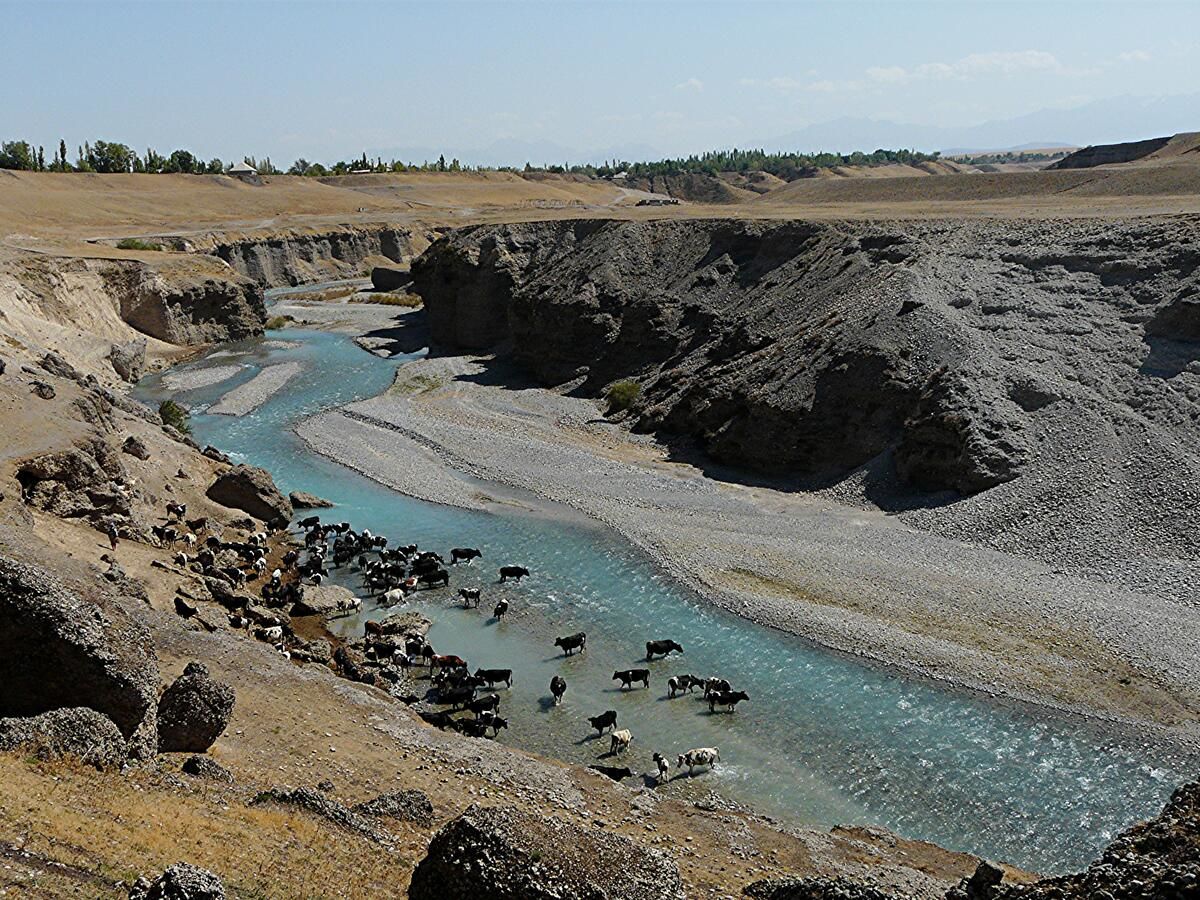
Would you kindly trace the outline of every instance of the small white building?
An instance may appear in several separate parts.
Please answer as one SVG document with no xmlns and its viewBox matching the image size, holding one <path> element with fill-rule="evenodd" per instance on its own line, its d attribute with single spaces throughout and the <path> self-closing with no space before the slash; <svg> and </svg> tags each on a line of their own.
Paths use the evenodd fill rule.
<svg viewBox="0 0 1200 900">
<path fill-rule="evenodd" d="M 262 184 L 258 171 L 243 161 L 232 165 L 227 173 L 231 177 L 237 178 L 248 183 L 257 184 Z"/>
</svg>

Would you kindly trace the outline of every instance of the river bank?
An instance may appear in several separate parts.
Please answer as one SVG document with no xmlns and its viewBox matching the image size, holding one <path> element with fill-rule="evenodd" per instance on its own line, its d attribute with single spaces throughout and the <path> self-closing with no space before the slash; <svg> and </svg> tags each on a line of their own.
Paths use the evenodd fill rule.
<svg viewBox="0 0 1200 900">
<path fill-rule="evenodd" d="M 1196 740 L 1196 662 L 1189 649 L 1200 636 L 1200 615 L 1170 603 L 1056 572 L 1045 565 L 920 532 L 884 515 L 839 505 L 821 497 L 708 478 L 697 467 L 672 460 L 668 448 L 606 422 L 594 403 L 535 388 L 491 357 L 444 357 L 405 364 L 386 393 L 307 420 L 296 431 L 310 448 L 410 496 L 471 509 L 488 507 L 483 481 L 521 489 L 602 522 L 644 551 L 672 576 L 724 609 L 828 647 L 968 689 L 1143 727 L 1150 725 L 1189 745 Z"/>
</svg>

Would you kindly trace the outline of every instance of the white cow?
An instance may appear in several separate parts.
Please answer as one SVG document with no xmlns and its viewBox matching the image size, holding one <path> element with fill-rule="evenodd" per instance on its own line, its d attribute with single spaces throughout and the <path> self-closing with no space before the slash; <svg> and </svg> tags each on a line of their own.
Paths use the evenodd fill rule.
<svg viewBox="0 0 1200 900">
<path fill-rule="evenodd" d="M 628 747 L 633 738 L 632 732 L 626 728 L 621 730 L 614 730 L 611 734 L 610 754 L 614 754 L 620 752 L 624 752 Z"/>
<path fill-rule="evenodd" d="M 720 760 L 719 748 L 694 748 L 677 757 L 677 768 L 681 768 L 686 764 L 689 770 L 689 774 L 693 774 L 695 766 L 707 766 L 711 768 Z"/>
</svg>

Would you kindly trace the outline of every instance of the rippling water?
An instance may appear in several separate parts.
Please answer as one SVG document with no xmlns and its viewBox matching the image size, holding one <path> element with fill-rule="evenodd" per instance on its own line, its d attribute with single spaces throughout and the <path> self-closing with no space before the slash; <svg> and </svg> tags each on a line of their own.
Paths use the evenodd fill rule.
<svg viewBox="0 0 1200 900">
<path fill-rule="evenodd" d="M 502 693 L 502 712 L 512 724 L 500 741 L 577 762 L 595 762 L 608 748 L 608 740 L 593 740 L 585 717 L 612 708 L 636 737 L 626 759 L 600 759 L 649 773 L 654 749 L 671 754 L 696 746 L 720 746 L 724 764 L 711 773 L 675 780 L 662 791 L 696 797 L 712 789 L 794 823 L 876 823 L 906 834 L 1050 873 L 1086 863 L 1120 828 L 1156 812 L 1175 785 L 1196 775 L 1196 761 L 1106 736 L 1085 723 L 1046 717 L 903 678 L 811 647 L 804 642 L 708 608 L 613 535 L 571 519 L 470 512 L 411 500 L 308 452 L 290 430 L 293 423 L 319 410 L 378 393 L 389 384 L 397 362 L 372 357 L 341 335 L 282 330 L 271 335 L 300 346 L 233 345 L 190 366 L 244 364 L 246 373 L 223 383 L 174 395 L 193 408 L 203 407 L 271 361 L 299 360 L 306 369 L 279 394 L 247 418 L 194 415 L 195 437 L 272 471 L 283 490 L 304 489 L 338 502 L 333 518 L 444 552 L 451 546 L 480 546 L 484 560 L 454 570 L 453 590 L 424 591 L 414 605 L 435 620 L 430 639 L 440 651 L 461 654 L 474 665 L 514 668 L 515 685 Z M 697 696 L 666 699 L 666 676 L 684 672 L 725 677 L 752 697 L 735 714 L 712 714 Z M 610 677 L 614 669 L 640 666 L 645 640 L 670 636 L 684 645 L 685 655 L 651 665 L 651 688 L 620 692 Z M 588 651 L 568 660 L 555 653 L 553 637 L 579 630 L 588 632 Z M 503 563 L 524 563 L 534 574 L 522 586 L 495 584 L 495 569 Z M 480 610 L 463 610 L 452 601 L 457 587 L 479 585 L 485 592 Z M 558 673 L 570 683 L 564 706 L 549 706 L 547 684 Z M 501 625 L 490 621 L 490 609 L 501 595 L 511 600 L 513 612 Z M 148 400 L 166 395 L 157 377 L 140 386 Z"/>
</svg>

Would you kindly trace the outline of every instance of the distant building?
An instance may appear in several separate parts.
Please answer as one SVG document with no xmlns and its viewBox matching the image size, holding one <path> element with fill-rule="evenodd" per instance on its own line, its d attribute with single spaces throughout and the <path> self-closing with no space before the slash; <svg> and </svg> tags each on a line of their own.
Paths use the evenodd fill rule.
<svg viewBox="0 0 1200 900">
<path fill-rule="evenodd" d="M 258 171 L 244 162 L 240 162 L 231 166 L 227 173 L 230 176 L 249 183 L 256 184 L 262 184 Z"/>
</svg>

